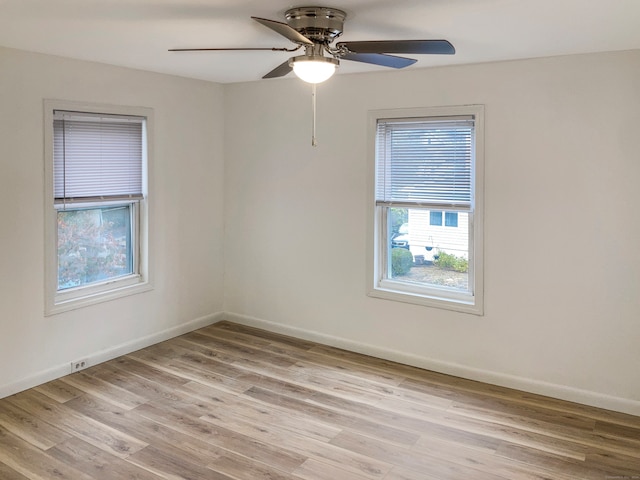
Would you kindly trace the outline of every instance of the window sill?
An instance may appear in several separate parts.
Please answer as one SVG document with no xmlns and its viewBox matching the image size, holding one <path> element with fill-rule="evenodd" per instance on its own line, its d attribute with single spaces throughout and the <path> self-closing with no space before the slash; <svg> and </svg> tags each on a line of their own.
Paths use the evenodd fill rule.
<svg viewBox="0 0 640 480">
<path fill-rule="evenodd" d="M 410 291 L 411 288 L 402 283 L 387 280 L 381 285 L 373 288 L 367 293 L 371 297 L 430 307 L 443 309 L 481 316 L 484 314 L 482 305 L 472 296 L 452 293 L 456 298 L 446 296 L 449 292 L 439 292 L 434 289 L 420 292 L 416 291 Z"/>
<path fill-rule="evenodd" d="M 61 294 L 57 294 L 51 303 L 47 306 L 45 314 L 47 316 L 53 315 L 96 304 L 152 290 L 153 286 L 147 281 L 142 281 L 140 276 L 135 276 L 116 282 L 111 282 L 107 284 L 110 288 L 107 290 L 96 287 L 79 288 L 74 292 L 66 292 Z"/>
</svg>

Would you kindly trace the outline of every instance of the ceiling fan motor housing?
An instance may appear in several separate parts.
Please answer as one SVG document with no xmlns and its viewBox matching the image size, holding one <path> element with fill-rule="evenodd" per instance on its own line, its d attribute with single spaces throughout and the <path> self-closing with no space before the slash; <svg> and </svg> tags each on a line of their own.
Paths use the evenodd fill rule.
<svg viewBox="0 0 640 480">
<path fill-rule="evenodd" d="M 285 17 L 289 26 L 314 42 L 329 44 L 336 38 L 342 34 L 344 21 L 346 18 L 346 13 L 339 9 L 323 7 L 297 7 L 285 11 Z"/>
</svg>

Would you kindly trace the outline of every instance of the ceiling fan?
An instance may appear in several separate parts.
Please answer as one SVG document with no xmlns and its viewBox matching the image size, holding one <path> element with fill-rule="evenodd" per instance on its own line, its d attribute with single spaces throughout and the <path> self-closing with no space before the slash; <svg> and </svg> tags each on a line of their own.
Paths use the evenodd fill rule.
<svg viewBox="0 0 640 480">
<path fill-rule="evenodd" d="M 169 51 L 219 51 L 264 50 L 294 52 L 304 47 L 304 55 L 292 57 L 278 66 L 262 77 L 263 79 L 282 77 L 293 71 L 300 79 L 313 84 L 320 83 L 331 77 L 342 59 L 394 68 L 403 68 L 415 63 L 416 59 L 403 57 L 391 54 L 455 54 L 455 49 L 451 43 L 446 40 L 386 40 L 341 42 L 331 45 L 343 32 L 343 25 L 347 14 L 343 11 L 335 8 L 311 6 L 291 8 L 284 13 L 287 23 L 256 17 L 250 18 L 269 28 L 293 42 L 296 46 L 292 48 L 266 48 L 262 47 L 250 48 L 176 48 Z"/>
</svg>

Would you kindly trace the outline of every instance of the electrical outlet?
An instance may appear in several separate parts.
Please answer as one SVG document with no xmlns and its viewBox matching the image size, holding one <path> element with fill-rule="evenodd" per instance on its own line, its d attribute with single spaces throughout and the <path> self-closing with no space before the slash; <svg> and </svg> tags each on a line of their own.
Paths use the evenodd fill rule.
<svg viewBox="0 0 640 480">
<path fill-rule="evenodd" d="M 82 360 L 77 360 L 73 362 L 71 362 L 71 373 L 77 372 L 85 369 L 89 366 L 88 361 L 88 359 L 80 359 Z"/>
</svg>

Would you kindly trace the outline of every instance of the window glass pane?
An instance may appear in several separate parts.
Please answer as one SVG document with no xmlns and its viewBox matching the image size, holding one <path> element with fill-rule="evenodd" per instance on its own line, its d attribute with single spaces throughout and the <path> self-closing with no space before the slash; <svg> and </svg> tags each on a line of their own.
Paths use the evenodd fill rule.
<svg viewBox="0 0 640 480">
<path fill-rule="evenodd" d="M 430 225 L 442 226 L 442 212 L 440 211 L 431 211 L 430 214 Z"/>
<path fill-rule="evenodd" d="M 432 225 L 430 216 L 434 213 L 439 213 L 442 220 L 442 212 L 432 212 L 423 208 L 413 208 L 405 209 L 387 208 L 388 225 L 395 225 L 398 210 L 404 210 L 407 219 L 400 225 L 406 225 L 407 234 L 402 234 L 392 228 L 389 233 L 388 246 L 389 269 L 387 278 L 418 286 L 446 288 L 464 292 L 469 292 L 469 212 L 450 212 L 459 222 L 459 228 L 448 228 L 442 224 Z"/>
<path fill-rule="evenodd" d="M 407 249 L 409 248 L 408 237 L 409 228 L 408 219 L 408 209 L 404 208 L 389 208 L 389 219 L 388 224 L 390 228 L 390 248 L 402 248 Z"/>
<path fill-rule="evenodd" d="M 457 212 L 445 212 L 445 226 L 450 227 L 458 227 L 458 216 Z"/>
<path fill-rule="evenodd" d="M 95 208 L 65 210 L 57 211 L 58 262 L 58 290 L 82 286 L 123 276 L 133 273 L 132 235 L 131 224 L 132 204 Z"/>
</svg>

